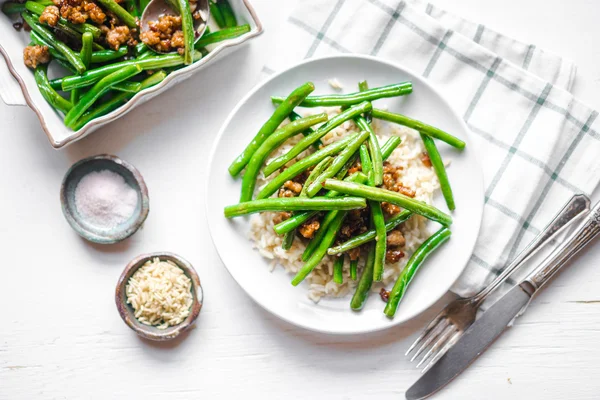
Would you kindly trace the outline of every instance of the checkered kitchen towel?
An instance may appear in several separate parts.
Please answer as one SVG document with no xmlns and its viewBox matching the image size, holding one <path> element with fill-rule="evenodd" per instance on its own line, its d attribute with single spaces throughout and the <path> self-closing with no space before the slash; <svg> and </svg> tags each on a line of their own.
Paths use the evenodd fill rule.
<svg viewBox="0 0 600 400">
<path fill-rule="evenodd" d="M 278 53 L 265 67 L 265 73 L 280 70 L 305 58 L 342 53 L 363 53 L 398 62 L 414 71 L 419 71 L 447 95 L 473 132 L 473 143 L 482 161 L 485 190 L 485 208 L 480 236 L 468 266 L 453 288 L 454 292 L 464 296 L 476 292 L 529 242 L 574 193 L 591 194 L 600 179 L 600 123 L 597 119 L 598 113 L 580 102 L 570 94 L 576 71 L 573 63 L 529 45 L 513 40 L 479 25 L 468 22 L 421 1 L 375 0 L 303 0 L 287 20 L 279 37 L 284 44 L 276 46 Z"/>
</svg>

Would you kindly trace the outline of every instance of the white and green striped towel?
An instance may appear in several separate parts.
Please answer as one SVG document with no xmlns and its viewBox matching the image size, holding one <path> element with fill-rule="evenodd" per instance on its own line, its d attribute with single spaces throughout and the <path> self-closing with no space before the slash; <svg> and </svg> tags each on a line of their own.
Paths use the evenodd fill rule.
<svg viewBox="0 0 600 400">
<path fill-rule="evenodd" d="M 279 37 L 282 43 L 276 46 L 277 54 L 264 68 L 265 74 L 280 70 L 303 59 L 341 53 L 362 53 L 397 62 L 414 71 L 419 71 L 451 99 L 473 133 L 473 144 L 481 156 L 485 188 L 485 208 L 480 236 L 468 266 L 453 288 L 454 292 L 464 296 L 475 292 L 538 233 L 570 197 L 576 193 L 591 194 L 600 179 L 600 124 L 597 120 L 598 113 L 580 102 L 570 93 L 576 74 L 576 66 L 571 62 L 452 15 L 432 5 L 414 1 L 382 0 L 303 0 L 287 20 Z"/>
</svg>

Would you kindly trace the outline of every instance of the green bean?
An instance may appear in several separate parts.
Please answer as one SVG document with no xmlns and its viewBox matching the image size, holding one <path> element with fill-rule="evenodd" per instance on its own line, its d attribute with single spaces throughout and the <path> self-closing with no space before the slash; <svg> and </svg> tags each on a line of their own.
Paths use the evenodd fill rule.
<svg viewBox="0 0 600 400">
<path fill-rule="evenodd" d="M 229 0 L 219 0 L 217 4 L 218 4 L 220 10 L 223 17 L 224 23 L 226 27 L 233 27 L 237 26 L 237 21 L 232 9 L 228 1 Z"/>
<path fill-rule="evenodd" d="M 357 137 L 359 133 L 350 135 L 315 152 L 290 166 L 274 178 L 261 190 L 257 196 L 258 199 L 269 197 L 287 181 L 293 178 L 307 169 L 319 163 L 324 158 L 340 152 L 351 140 Z"/>
<path fill-rule="evenodd" d="M 292 111 L 288 117 L 292 122 L 298 119 L 303 118 L 300 115 L 293 111 Z M 305 137 L 315 132 L 313 128 L 309 128 L 303 132 L 302 133 Z M 313 143 L 313 147 L 317 150 L 319 149 L 322 144 L 321 140 L 320 139 Z"/>
<path fill-rule="evenodd" d="M 426 150 L 429 156 L 431 163 L 440 183 L 441 190 L 449 210 L 455 210 L 455 204 L 452 190 L 444 164 L 440 154 L 433 139 L 427 135 L 421 134 L 422 139 Z"/>
<path fill-rule="evenodd" d="M 330 165 L 333 160 L 333 157 L 326 157 L 314 167 L 305 181 L 301 192 L 299 196 L 303 197 L 307 197 L 306 194 L 306 190 L 309 185 Z"/>
<path fill-rule="evenodd" d="M 104 115 L 114 110 L 129 100 L 135 94 L 127 92 L 121 92 L 116 94 L 111 98 L 105 102 L 99 105 L 95 108 L 87 112 L 78 120 L 76 125 L 73 129 L 77 131 L 89 122 L 94 119 Z M 158 71 L 141 81 L 140 90 L 143 90 L 159 83 L 168 75 L 163 71 Z"/>
<path fill-rule="evenodd" d="M 301 153 L 332 130 L 346 121 L 349 120 L 363 112 L 367 111 L 372 108 L 371 104 L 368 102 L 364 102 L 359 105 L 350 108 L 332 118 L 325 124 L 310 135 L 304 138 L 286 153 L 270 162 L 265 168 L 264 173 L 267 177 L 292 160 Z"/>
<path fill-rule="evenodd" d="M 104 50 L 93 52 L 91 60 L 92 63 L 102 63 L 110 61 L 126 56 L 128 52 L 127 46 L 123 46 L 116 50 Z"/>
<path fill-rule="evenodd" d="M 292 281 L 292 285 L 296 286 L 305 279 L 307 275 L 311 273 L 314 268 L 319 264 L 325 255 L 328 247 L 333 243 L 347 213 L 345 212 L 340 212 L 336 214 L 335 219 L 330 223 L 324 236 L 318 247 L 310 258 L 299 271 Z"/>
<path fill-rule="evenodd" d="M 77 104 L 78 100 L 79 102 L 80 96 L 81 94 L 80 89 L 73 89 L 70 93 L 70 100 L 72 104 Z"/>
<path fill-rule="evenodd" d="M 295 237 L 295 231 L 290 231 L 292 232 L 288 232 L 284 237 L 282 241 L 282 249 L 285 250 L 289 250 L 291 247 L 293 243 L 293 241 Z"/>
<path fill-rule="evenodd" d="M 361 163 L 361 168 L 363 173 L 369 177 L 369 184 L 373 187 L 372 180 L 373 174 L 371 161 L 367 147 L 364 143 L 359 147 L 359 152 Z"/>
<path fill-rule="evenodd" d="M 215 21 L 219 28 L 224 28 L 226 27 L 224 18 L 219 7 L 218 6 L 213 0 L 209 1 L 210 13 L 211 16 Z"/>
<path fill-rule="evenodd" d="M 77 24 L 72 23 L 63 17 L 58 17 L 58 24 L 63 26 L 67 28 L 67 30 L 73 31 L 82 34 L 88 32 L 92 34 L 94 39 L 100 38 L 102 32 L 99 28 L 93 25 L 87 23 Z M 44 11 L 48 4 L 44 4 L 31 0 L 24 3 L 25 9 L 29 11 L 38 16 L 40 16 Z M 54 5 L 51 2 L 50 5 Z"/>
<path fill-rule="evenodd" d="M 80 57 L 86 68 L 89 68 L 90 64 L 91 64 L 92 50 L 93 37 L 91 33 L 87 32 L 82 35 L 82 47 L 80 53 Z"/>
<path fill-rule="evenodd" d="M 360 92 L 363 92 L 369 89 L 368 82 L 365 80 L 358 82 L 358 87 Z M 368 124 L 369 123 L 370 124 L 372 119 L 372 115 L 371 112 L 367 112 L 369 113 L 365 113 L 365 118 Z"/>
<path fill-rule="evenodd" d="M 406 95 L 412 92 L 412 82 L 404 82 L 396 84 L 370 89 L 366 91 L 347 94 L 337 94 L 313 96 L 309 96 L 298 106 L 305 107 L 318 107 L 341 106 L 349 106 L 360 103 L 364 101 L 373 101 L 379 99 Z M 273 96 L 271 101 L 278 102 L 284 101 L 282 97 Z"/>
<path fill-rule="evenodd" d="M 323 187 L 323 183 L 326 179 L 333 178 L 353 155 L 357 152 L 361 144 L 368 138 L 369 134 L 367 131 L 362 131 L 354 140 L 349 143 L 347 147 L 342 150 L 336 157 L 332 163 L 307 189 L 307 195 L 310 197 L 315 196 Z"/>
<path fill-rule="evenodd" d="M 354 260 L 351 260 L 350 263 L 350 276 L 351 280 L 356 281 L 357 277 L 357 271 L 358 263 L 359 259 L 358 258 Z"/>
<path fill-rule="evenodd" d="M 376 231 L 375 244 L 375 257 L 373 271 L 373 281 L 381 281 L 383 277 L 384 268 L 387 244 L 386 226 L 380 202 L 371 200 L 369 202 L 371 213 L 371 219 Z"/>
<path fill-rule="evenodd" d="M 64 56 L 54 48 L 54 46 L 49 43 L 42 38 L 39 34 L 32 30 L 30 33 L 30 37 L 33 43 L 37 45 L 44 46 L 48 47 L 48 50 L 52 58 L 57 59 L 66 60 Z"/>
<path fill-rule="evenodd" d="M 317 211 L 307 211 L 302 213 L 296 214 L 286 220 L 279 223 L 274 226 L 274 231 L 278 234 L 285 234 L 295 229 L 312 217 L 319 213 Z M 355 173 L 345 178 L 345 181 L 353 182 L 366 183 L 367 178 L 364 174 L 360 173 Z M 332 191 L 327 192 L 324 197 L 331 198 L 341 195 L 338 192 Z"/>
<path fill-rule="evenodd" d="M 335 258 L 333 269 L 333 281 L 338 284 L 343 284 L 343 273 L 344 259 L 344 255 Z"/>
<path fill-rule="evenodd" d="M 324 184 L 325 189 L 335 190 L 348 195 L 357 196 L 372 200 L 394 204 L 439 223 L 445 226 L 449 226 L 452 222 L 452 217 L 436 208 L 423 202 L 395 192 L 380 188 L 372 187 L 360 184 L 340 181 L 331 179 L 327 179 Z"/>
<path fill-rule="evenodd" d="M 72 128 L 76 125 L 77 119 L 83 115 L 87 109 L 93 105 L 95 101 L 113 86 L 119 82 L 126 80 L 141 72 L 141 68 L 136 65 L 130 65 L 103 78 L 94 85 L 67 114 L 64 121 L 65 125 Z"/>
<path fill-rule="evenodd" d="M 219 31 L 209 33 L 204 35 L 196 42 L 194 46 L 196 49 L 200 49 L 206 46 L 228 40 L 236 38 L 246 33 L 250 32 L 251 26 L 247 24 L 236 27 L 230 28 L 226 28 Z"/>
<path fill-rule="evenodd" d="M 358 311 L 362 309 L 368 297 L 373 281 L 373 273 L 375 257 L 375 250 L 374 246 L 370 245 L 368 250 L 366 262 L 360 279 L 350 303 L 351 309 L 355 311 Z"/>
<path fill-rule="evenodd" d="M 1 7 L 2 12 L 7 15 L 10 16 L 14 14 L 19 14 L 25 11 L 26 10 L 25 5 L 24 3 L 12 2 L 4 2 Z"/>
<path fill-rule="evenodd" d="M 373 176 L 372 180 L 373 182 L 373 186 L 378 186 L 382 185 L 383 181 L 383 159 L 381 151 L 377 137 L 371 126 L 364 117 L 360 116 L 354 119 L 360 129 L 364 130 L 369 132 L 369 146 L 371 161 L 372 162 Z"/>
<path fill-rule="evenodd" d="M 422 264 L 427 257 L 442 244 L 450 238 L 452 232 L 447 228 L 443 227 L 435 233 L 417 248 L 398 277 L 389 295 L 389 299 L 384 309 L 384 314 L 390 318 L 394 317 L 399 303 L 406 291 L 409 285 Z"/>
<path fill-rule="evenodd" d="M 229 168 L 230 175 L 234 177 L 237 176 L 250 160 L 253 154 L 260 146 L 277 128 L 288 116 L 293 109 L 315 88 L 313 82 L 307 82 L 297 88 L 277 107 L 272 115 L 260 129 L 256 135 L 242 152 L 232 163 Z"/>
<path fill-rule="evenodd" d="M 230 218 L 259 212 L 270 211 L 287 211 L 310 210 L 347 210 L 365 208 L 366 204 L 364 199 L 355 197 L 333 198 L 318 197 L 312 198 L 307 198 L 292 197 L 288 198 L 272 198 L 255 200 L 225 207 L 224 214 L 226 218 Z"/>
<path fill-rule="evenodd" d="M 65 44 L 56 39 L 52 33 L 46 28 L 40 24 L 33 18 L 31 14 L 24 12 L 22 16 L 24 20 L 31 28 L 35 32 L 46 41 L 51 44 L 58 52 L 62 54 L 69 63 L 76 69 L 78 73 L 82 73 L 86 70 L 85 66 L 77 54 Z"/>
<path fill-rule="evenodd" d="M 354 237 L 343 243 L 329 249 L 328 250 L 328 255 L 333 255 L 342 253 L 358 247 L 373 240 L 378 236 L 375 229 L 370 229 L 370 230 Z M 403 210 L 388 220 L 385 224 L 385 230 L 388 232 L 394 229 L 402 223 L 409 219 L 414 214 L 407 210 Z"/>
<path fill-rule="evenodd" d="M 126 10 L 113 0 L 99 0 L 97 1 L 107 9 L 117 16 L 121 22 L 122 22 L 130 28 L 138 29 L 136 18 L 134 17 Z"/>
<path fill-rule="evenodd" d="M 129 81 L 125 81 L 117 84 L 112 87 L 113 90 L 115 90 L 123 92 L 136 93 L 140 91 L 141 89 L 141 83 L 139 82 Z"/>
<path fill-rule="evenodd" d="M 423 134 L 440 140 L 456 148 L 461 149 L 465 148 L 465 142 L 458 138 L 446 132 L 427 124 L 400 114 L 374 108 L 372 112 L 374 118 L 381 119 L 408 127 L 416 130 Z"/>
<path fill-rule="evenodd" d="M 317 115 L 306 117 L 290 123 L 279 129 L 267 137 L 253 154 L 246 167 L 242 182 L 242 187 L 241 191 L 240 202 L 244 202 L 252 200 L 257 177 L 265 159 L 278 147 L 282 145 L 286 140 L 304 130 L 308 127 L 327 120 L 327 114 L 323 113 Z"/>
<path fill-rule="evenodd" d="M 177 0 L 177 7 L 181 16 L 184 46 L 184 64 L 189 65 L 193 63 L 193 58 L 194 44 L 195 34 L 194 30 L 193 19 L 188 0 Z"/>
<path fill-rule="evenodd" d="M 53 59 L 66 70 L 67 70 L 72 73 L 76 73 L 76 71 L 71 64 L 70 64 L 63 58 L 64 59 L 58 58 Z M 61 86 L 55 87 L 56 86 L 52 84 L 52 81 L 50 81 L 50 86 L 55 90 L 62 90 Z"/>
<path fill-rule="evenodd" d="M 66 114 L 73 108 L 73 104 L 58 94 L 55 90 L 50 87 L 49 82 L 47 76 L 47 64 L 41 64 L 36 67 L 34 74 L 35 80 L 40 92 L 46 101 L 54 108 Z"/>
<path fill-rule="evenodd" d="M 144 70 L 154 70 L 177 66 L 183 64 L 183 57 L 177 54 L 167 54 L 146 58 L 142 60 L 131 60 L 123 61 L 107 65 L 87 71 L 81 75 L 68 76 L 63 78 L 52 81 L 51 84 L 60 83 L 63 91 L 69 91 L 77 87 L 83 87 L 91 85 L 97 82 L 104 77 L 127 66 L 138 65 Z M 198 52 L 195 56 L 201 56 Z"/>
<path fill-rule="evenodd" d="M 387 140 L 385 144 L 381 147 L 382 159 L 384 161 L 388 158 L 390 157 L 393 152 L 401 142 L 400 138 L 396 136 L 393 136 Z"/>
</svg>

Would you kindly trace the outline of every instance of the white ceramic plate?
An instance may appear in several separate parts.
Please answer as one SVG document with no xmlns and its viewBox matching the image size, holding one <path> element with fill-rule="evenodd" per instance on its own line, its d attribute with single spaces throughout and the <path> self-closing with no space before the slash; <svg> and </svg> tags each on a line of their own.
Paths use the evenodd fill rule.
<svg viewBox="0 0 600 400">
<path fill-rule="evenodd" d="M 483 207 L 483 192 L 481 168 L 470 145 L 468 129 L 460 117 L 433 87 L 417 75 L 399 66 L 370 57 L 354 55 L 345 55 L 306 61 L 274 76 L 251 91 L 232 111 L 218 135 L 211 153 L 206 195 L 207 215 L 210 231 L 217 250 L 224 264 L 238 284 L 259 304 L 282 319 L 310 330 L 340 334 L 353 334 L 380 330 L 402 323 L 424 311 L 444 295 L 463 270 L 471 254 L 478 235 Z M 253 249 L 247 235 L 249 228 L 249 218 L 224 219 L 223 207 L 238 202 L 241 184 L 239 179 L 231 178 L 227 170 L 230 163 L 243 149 L 272 113 L 271 95 L 286 95 L 303 82 L 312 81 L 316 86 L 315 94 L 332 93 L 333 89 L 326 83 L 333 77 L 337 78 L 348 92 L 356 91 L 356 83 L 364 79 L 373 87 L 409 80 L 413 81 L 414 91 L 410 96 L 394 99 L 384 99 L 374 102 L 377 107 L 387 106 L 390 111 L 398 111 L 450 132 L 466 141 L 466 150 L 459 152 L 443 143 L 438 146 L 443 157 L 453 159 L 448 174 L 454 190 L 457 209 L 453 214 L 452 238 L 426 261 L 409 288 L 392 321 L 383 315 L 384 304 L 377 294 L 372 294 L 362 312 L 352 312 L 349 306 L 350 297 L 332 299 L 324 298 L 317 305 L 307 297 L 307 287 L 305 283 L 293 288 L 290 282 L 293 277 L 280 268 L 269 271 L 269 262 Z M 435 205 L 443 210 L 448 210 L 440 193 L 435 199 Z M 432 223 L 431 230 L 437 229 Z"/>
</svg>

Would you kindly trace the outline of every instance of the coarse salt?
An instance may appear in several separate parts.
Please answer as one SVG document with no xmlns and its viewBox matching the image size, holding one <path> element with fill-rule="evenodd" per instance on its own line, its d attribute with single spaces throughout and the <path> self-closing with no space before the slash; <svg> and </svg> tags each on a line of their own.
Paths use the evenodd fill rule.
<svg viewBox="0 0 600 400">
<path fill-rule="evenodd" d="M 102 170 L 88 173 L 79 182 L 75 190 L 75 206 L 80 215 L 91 224 L 101 228 L 113 228 L 126 221 L 134 214 L 138 201 L 138 196 L 135 190 L 128 185 L 122 176 L 110 170 Z"/>
</svg>

